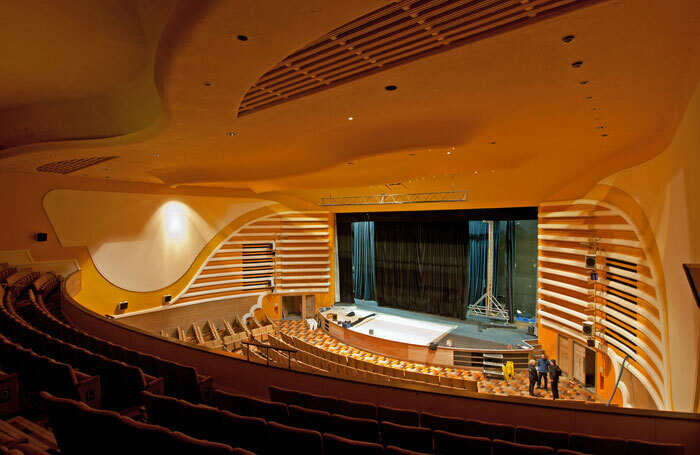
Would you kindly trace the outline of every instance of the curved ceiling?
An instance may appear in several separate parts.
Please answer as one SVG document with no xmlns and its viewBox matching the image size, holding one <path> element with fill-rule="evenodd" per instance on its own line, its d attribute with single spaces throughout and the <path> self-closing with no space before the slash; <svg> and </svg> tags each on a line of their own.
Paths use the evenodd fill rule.
<svg viewBox="0 0 700 455">
<path fill-rule="evenodd" d="M 387 183 L 401 182 L 413 191 L 446 190 L 452 180 L 471 193 L 471 202 L 483 206 L 534 204 L 563 188 L 581 189 L 622 168 L 637 164 L 661 152 L 672 136 L 700 73 L 700 2 L 688 0 L 659 3 L 653 0 L 608 0 L 394 68 L 237 119 L 238 105 L 253 82 L 284 58 L 325 33 L 388 4 L 386 0 L 288 2 L 283 0 L 222 2 L 190 0 L 71 2 L 70 10 L 61 3 L 38 1 L 4 2 L 0 8 L 0 44 L 10 57 L 0 75 L 0 171 L 29 172 L 46 163 L 97 156 L 119 156 L 105 164 L 76 171 L 70 176 L 183 185 L 211 185 L 252 189 L 259 192 L 281 191 L 313 201 L 328 193 L 359 194 L 379 191 Z M 576 38 L 566 45 L 561 39 L 569 34 Z M 396 91 L 383 90 L 386 85 L 397 85 Z"/>
</svg>

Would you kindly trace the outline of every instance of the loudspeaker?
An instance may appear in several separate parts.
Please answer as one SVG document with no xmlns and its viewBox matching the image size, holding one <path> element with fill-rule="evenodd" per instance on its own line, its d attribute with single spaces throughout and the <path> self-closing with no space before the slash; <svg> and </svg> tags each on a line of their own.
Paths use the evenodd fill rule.
<svg viewBox="0 0 700 455">
<path fill-rule="evenodd" d="M 119 302 L 119 309 L 122 310 L 126 310 L 128 307 L 128 301 L 121 301 L 123 302 Z"/>
<path fill-rule="evenodd" d="M 596 256 L 587 255 L 585 258 L 585 267 L 588 269 L 596 269 Z"/>
<path fill-rule="evenodd" d="M 587 340 L 587 346 L 593 348 L 595 347 L 595 339 L 591 338 Z"/>
<path fill-rule="evenodd" d="M 163 304 L 167 304 L 171 302 L 172 299 L 172 295 L 170 294 L 167 294 L 163 295 Z"/>
<path fill-rule="evenodd" d="M 591 337 L 593 336 L 594 325 L 593 322 L 589 321 L 584 321 L 582 324 L 582 332 L 584 336 Z"/>
<path fill-rule="evenodd" d="M 429 345 L 429 350 L 433 351 L 437 350 L 438 345 L 437 344 L 436 342 L 431 342 Z"/>
<path fill-rule="evenodd" d="M 36 241 L 39 242 L 43 242 L 47 241 L 47 233 L 36 233 L 35 236 Z"/>
</svg>

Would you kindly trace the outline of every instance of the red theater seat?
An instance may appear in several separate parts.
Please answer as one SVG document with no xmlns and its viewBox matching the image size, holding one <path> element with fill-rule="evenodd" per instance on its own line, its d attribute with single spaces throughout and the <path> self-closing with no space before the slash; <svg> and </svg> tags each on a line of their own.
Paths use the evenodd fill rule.
<svg viewBox="0 0 700 455">
<path fill-rule="evenodd" d="M 432 433 L 430 429 L 424 428 L 400 425 L 389 422 L 382 422 L 380 425 L 382 443 L 385 447 L 390 446 L 400 447 L 405 449 L 426 452 L 432 451 L 433 445 Z"/>
<path fill-rule="evenodd" d="M 228 411 L 235 414 L 245 416 L 251 416 L 250 397 L 246 395 L 229 393 L 218 390 L 216 390 L 214 394 L 215 401 L 217 408 Z"/>
<path fill-rule="evenodd" d="M 161 395 L 157 395 L 144 391 L 141 396 L 146 409 L 147 419 L 150 424 L 163 426 L 173 430 L 180 430 L 182 418 L 180 412 L 180 403 L 178 399 L 171 397 Z"/>
<path fill-rule="evenodd" d="M 358 441 L 362 441 L 376 443 L 380 443 L 379 425 L 376 420 L 356 418 L 338 415 L 332 415 L 333 427 L 331 433 L 346 438 Z"/>
<path fill-rule="evenodd" d="M 283 424 L 288 424 L 289 420 L 287 406 L 282 403 L 277 403 L 250 397 L 249 400 L 250 409 L 251 411 L 249 415 L 253 417 L 259 417 L 269 422 L 272 421 Z"/>
<path fill-rule="evenodd" d="M 293 405 L 288 406 L 289 416 L 289 424 L 295 427 L 308 429 L 318 431 L 323 434 L 332 430 L 332 423 L 331 414 L 323 411 L 312 410 Z"/>
<path fill-rule="evenodd" d="M 356 441 L 327 433 L 323 435 L 324 447 L 324 453 L 327 455 L 384 455 L 384 449 L 381 444 L 361 441 Z"/>
<path fill-rule="evenodd" d="M 302 392 L 295 390 L 287 389 L 274 386 L 269 386 L 269 393 L 271 401 L 282 403 L 289 405 L 303 406 L 303 399 Z"/>
<path fill-rule="evenodd" d="M 466 430 L 466 423 L 464 419 L 452 417 L 441 416 L 429 413 L 421 412 L 420 415 L 420 427 L 428 428 L 434 431 L 439 430 L 455 434 L 465 434 Z"/>
<path fill-rule="evenodd" d="M 176 453 L 186 454 L 209 455 L 231 454 L 234 450 L 229 446 L 224 444 L 196 439 L 179 432 L 173 432 L 172 434 L 176 448 Z"/>
<path fill-rule="evenodd" d="M 401 425 L 418 427 L 420 420 L 419 414 L 417 411 L 408 409 L 400 409 L 383 406 L 377 406 L 378 420 L 381 422 L 387 421 Z"/>
<path fill-rule="evenodd" d="M 466 420 L 466 435 L 481 437 L 487 437 L 492 440 L 497 439 L 504 441 L 513 442 L 515 438 L 515 427 L 511 425 L 486 422 L 478 420 Z"/>
<path fill-rule="evenodd" d="M 318 410 L 322 411 L 327 412 L 331 414 L 337 413 L 338 401 L 336 398 L 332 397 L 317 395 L 303 392 L 302 395 L 303 408 Z"/>
<path fill-rule="evenodd" d="M 569 443 L 568 448 L 571 450 L 589 454 L 602 455 L 616 455 L 625 453 L 626 439 L 607 437 L 599 437 L 585 434 L 571 433 L 569 436 Z"/>
<path fill-rule="evenodd" d="M 255 417 L 240 416 L 226 411 L 220 411 L 221 442 L 225 443 L 234 447 L 239 447 L 257 453 L 264 453 L 266 436 L 266 423 L 263 419 Z"/>
<path fill-rule="evenodd" d="M 491 455 L 491 442 L 489 438 L 483 437 L 475 437 L 462 435 L 458 435 L 438 430 L 433 432 L 434 444 L 434 449 L 436 453 L 448 455 L 460 455 L 464 454 L 477 455 Z"/>
<path fill-rule="evenodd" d="M 195 438 L 213 441 L 219 441 L 221 432 L 220 429 L 220 411 L 216 408 L 201 404 L 195 404 L 184 401 L 180 401 L 181 427 L 183 432 Z"/>
<path fill-rule="evenodd" d="M 521 444 L 546 446 L 551 447 L 556 450 L 563 449 L 567 449 L 569 446 L 569 433 L 558 431 L 549 431 L 526 427 L 516 427 L 515 442 Z"/>
<path fill-rule="evenodd" d="M 555 454 L 555 450 L 550 447 L 542 446 L 534 446 L 515 443 L 496 439 L 492 441 L 492 455 L 551 455 Z"/>
<path fill-rule="evenodd" d="M 681 444 L 657 443 L 631 439 L 626 442 L 626 455 L 684 455 L 685 449 L 683 445 Z"/>
<path fill-rule="evenodd" d="M 351 417 L 370 419 L 377 420 L 377 408 L 375 404 L 371 403 L 359 402 L 341 399 L 338 399 L 338 409 L 337 413 L 343 415 Z"/>
<path fill-rule="evenodd" d="M 269 422 L 267 426 L 266 449 L 265 454 L 272 454 L 313 455 L 324 455 L 322 435 L 316 431 L 291 427 L 274 422 Z"/>
<path fill-rule="evenodd" d="M 409 450 L 394 446 L 389 446 L 385 448 L 385 454 L 388 455 L 427 455 L 431 452 L 418 452 Z"/>
</svg>

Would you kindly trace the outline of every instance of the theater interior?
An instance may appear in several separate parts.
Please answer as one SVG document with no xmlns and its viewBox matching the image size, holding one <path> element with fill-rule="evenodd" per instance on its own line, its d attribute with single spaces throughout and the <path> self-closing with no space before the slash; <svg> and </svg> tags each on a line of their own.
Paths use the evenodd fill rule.
<svg viewBox="0 0 700 455">
<path fill-rule="evenodd" d="M 0 3 L 0 454 L 148 453 L 217 454 L 700 454 L 700 3 L 696 0 L 299 0 L 25 0 Z"/>
</svg>

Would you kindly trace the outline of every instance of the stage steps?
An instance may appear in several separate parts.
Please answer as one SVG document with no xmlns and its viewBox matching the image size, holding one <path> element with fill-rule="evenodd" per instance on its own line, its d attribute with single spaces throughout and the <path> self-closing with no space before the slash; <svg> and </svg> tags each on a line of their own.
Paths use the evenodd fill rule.
<svg viewBox="0 0 700 455">
<path fill-rule="evenodd" d="M 504 362 L 504 358 L 503 354 L 497 353 L 483 353 L 483 373 L 485 377 L 500 379 L 504 379 L 503 368 Z"/>
</svg>

